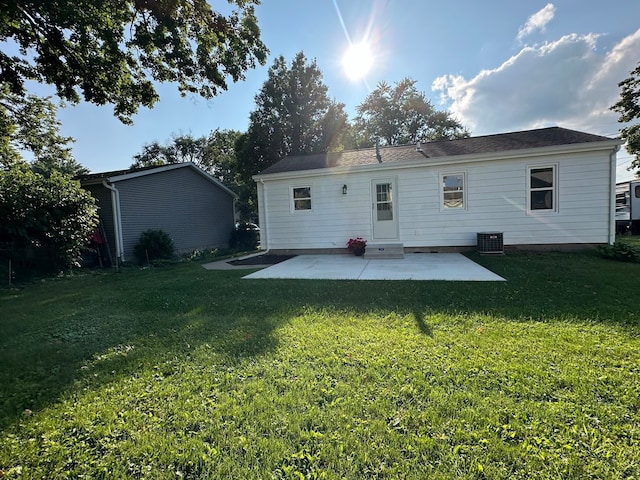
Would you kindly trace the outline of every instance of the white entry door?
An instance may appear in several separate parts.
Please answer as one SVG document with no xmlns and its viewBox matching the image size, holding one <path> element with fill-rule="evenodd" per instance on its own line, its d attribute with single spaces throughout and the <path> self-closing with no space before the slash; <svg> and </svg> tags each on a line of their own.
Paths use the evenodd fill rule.
<svg viewBox="0 0 640 480">
<path fill-rule="evenodd" d="M 372 180 L 372 198 L 373 220 L 373 240 L 398 239 L 397 201 L 397 195 L 396 182 L 394 178 L 386 178 Z"/>
</svg>

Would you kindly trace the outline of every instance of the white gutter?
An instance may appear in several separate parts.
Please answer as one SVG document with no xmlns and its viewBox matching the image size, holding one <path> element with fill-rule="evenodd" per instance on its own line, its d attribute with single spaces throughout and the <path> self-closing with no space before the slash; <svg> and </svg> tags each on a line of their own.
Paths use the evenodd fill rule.
<svg viewBox="0 0 640 480">
<path fill-rule="evenodd" d="M 108 185 L 107 180 L 103 180 L 102 185 L 111 191 L 112 207 L 113 215 L 114 229 L 116 252 L 116 263 L 119 259 L 121 262 L 125 262 L 124 255 L 123 238 L 122 234 L 120 202 L 119 197 L 119 191 L 112 185 Z"/>
<path fill-rule="evenodd" d="M 615 242 L 616 226 L 615 212 L 616 202 L 616 154 L 620 149 L 620 145 L 617 145 L 614 150 L 610 154 L 610 214 L 609 243 L 610 245 Z"/>
</svg>

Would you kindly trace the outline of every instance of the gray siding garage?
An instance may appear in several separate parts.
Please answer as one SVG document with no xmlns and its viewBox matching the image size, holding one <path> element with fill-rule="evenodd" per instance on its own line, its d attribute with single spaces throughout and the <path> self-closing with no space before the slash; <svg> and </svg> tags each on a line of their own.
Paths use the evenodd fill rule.
<svg viewBox="0 0 640 480">
<path fill-rule="evenodd" d="M 149 229 L 161 229 L 170 235 L 178 252 L 186 252 L 202 248 L 227 247 L 235 221 L 234 206 L 236 195 L 214 178 L 192 163 L 183 163 L 147 168 L 85 175 L 79 178 L 83 187 L 90 191 L 98 203 L 101 223 L 112 257 L 117 257 L 119 261 L 134 261 L 133 250 L 141 233 Z"/>
</svg>

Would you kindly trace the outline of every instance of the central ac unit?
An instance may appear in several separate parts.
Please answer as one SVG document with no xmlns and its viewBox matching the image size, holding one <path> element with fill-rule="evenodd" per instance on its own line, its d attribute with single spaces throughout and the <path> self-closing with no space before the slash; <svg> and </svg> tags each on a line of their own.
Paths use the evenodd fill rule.
<svg viewBox="0 0 640 480">
<path fill-rule="evenodd" d="M 477 248 L 479 253 L 488 254 L 504 254 L 503 233 L 501 232 L 482 232 L 477 234 Z"/>
</svg>

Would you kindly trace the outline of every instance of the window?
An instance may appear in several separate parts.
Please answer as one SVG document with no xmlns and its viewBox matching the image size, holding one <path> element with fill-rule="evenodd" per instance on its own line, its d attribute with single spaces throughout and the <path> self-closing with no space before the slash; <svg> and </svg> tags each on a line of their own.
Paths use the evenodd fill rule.
<svg viewBox="0 0 640 480">
<path fill-rule="evenodd" d="M 555 211 L 557 209 L 556 180 L 556 166 L 545 166 L 543 167 L 529 167 L 529 210 Z"/>
<path fill-rule="evenodd" d="M 293 203 L 293 207 L 294 211 L 298 211 L 311 210 L 311 187 L 294 187 L 292 190 Z"/>
<path fill-rule="evenodd" d="M 380 183 L 376 185 L 376 204 L 377 220 L 382 221 L 393 220 L 393 208 L 392 185 L 391 183 Z"/>
<path fill-rule="evenodd" d="M 441 206 L 443 210 L 458 209 L 466 209 L 465 194 L 465 173 L 453 173 L 441 175 L 442 193 L 442 201 Z"/>
</svg>

